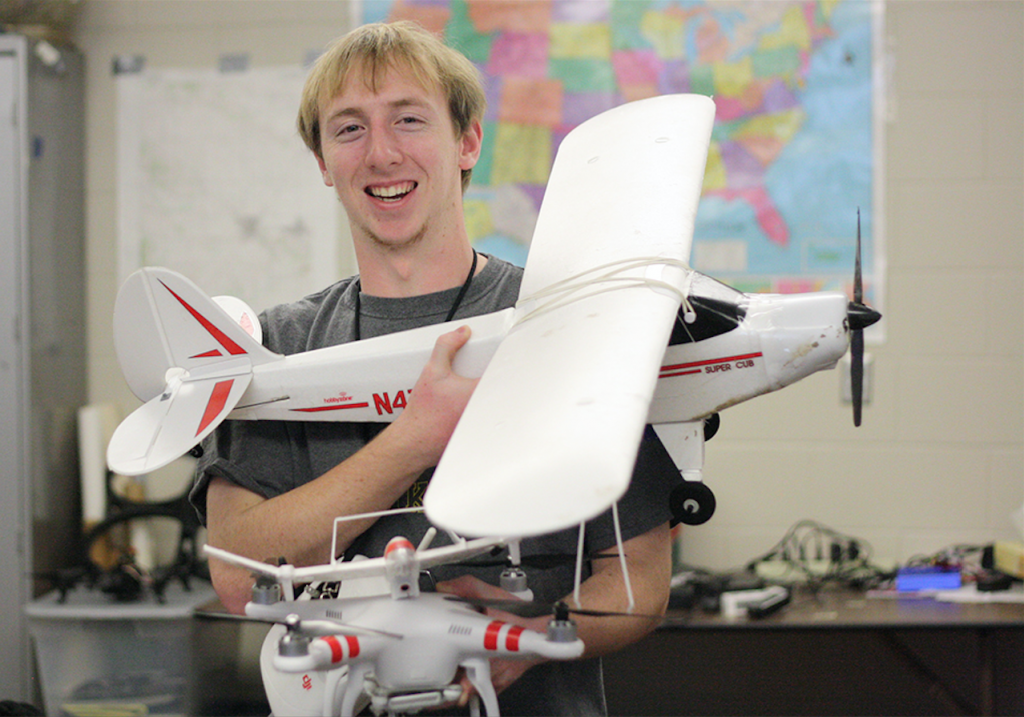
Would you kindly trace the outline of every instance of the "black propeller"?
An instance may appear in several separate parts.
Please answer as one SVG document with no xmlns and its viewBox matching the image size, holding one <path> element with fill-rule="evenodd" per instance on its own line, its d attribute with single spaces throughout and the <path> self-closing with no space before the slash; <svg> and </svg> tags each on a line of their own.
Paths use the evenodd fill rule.
<svg viewBox="0 0 1024 717">
<path fill-rule="evenodd" d="M 537 553 L 539 554 L 525 555 L 521 556 L 518 565 L 525 568 L 544 569 L 550 569 L 574 564 L 578 558 L 575 554 L 561 553 Z M 488 567 L 504 567 L 513 565 L 512 559 L 506 555 L 492 558 L 478 558 L 450 564 L 465 567 L 479 568 Z M 584 561 L 609 558 L 619 558 L 619 554 L 605 553 L 584 555 Z"/>
<path fill-rule="evenodd" d="M 631 617 L 662 620 L 662 615 L 592 610 L 569 607 L 563 600 L 554 603 L 534 600 L 467 598 L 456 596 L 450 596 L 446 599 L 458 602 L 463 602 L 481 608 L 491 608 L 526 618 L 540 617 L 546 615 L 553 615 L 556 620 L 566 620 L 570 614 L 597 617 Z"/>
<path fill-rule="evenodd" d="M 853 301 L 849 302 L 847 319 L 851 334 L 850 341 L 851 363 L 851 392 L 854 426 L 861 426 L 863 396 L 864 366 L 864 339 L 863 330 L 881 319 L 881 314 L 863 303 L 863 287 L 861 261 L 861 223 L 860 212 L 858 208 L 854 283 L 853 288 Z"/>
<path fill-rule="evenodd" d="M 379 636 L 397 639 L 402 639 L 402 635 L 387 631 L 348 624 L 328 617 L 303 617 L 296 613 L 292 613 L 279 617 L 261 617 L 221 612 L 201 612 L 196 613 L 197 617 L 210 620 L 248 622 L 284 625 L 290 634 L 307 638 L 346 634 L 368 636 Z"/>
</svg>

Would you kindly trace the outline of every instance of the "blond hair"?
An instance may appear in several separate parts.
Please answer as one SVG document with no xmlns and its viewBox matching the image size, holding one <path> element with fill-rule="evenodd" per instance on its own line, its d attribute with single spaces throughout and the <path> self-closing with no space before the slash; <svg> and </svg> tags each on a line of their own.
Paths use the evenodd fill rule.
<svg viewBox="0 0 1024 717">
<path fill-rule="evenodd" d="M 362 70 L 362 80 L 370 90 L 376 92 L 387 71 L 396 69 L 410 72 L 414 80 L 425 88 L 439 87 L 446 96 L 456 136 L 463 136 L 476 121 L 482 121 L 486 100 L 480 76 L 474 65 L 463 55 L 417 24 L 409 21 L 364 25 L 343 36 L 330 45 L 313 66 L 303 88 L 297 124 L 302 139 L 312 152 L 322 159 L 320 113 L 325 104 L 343 90 L 355 72 Z M 462 170 L 463 192 L 469 185 L 471 170 Z"/>
</svg>

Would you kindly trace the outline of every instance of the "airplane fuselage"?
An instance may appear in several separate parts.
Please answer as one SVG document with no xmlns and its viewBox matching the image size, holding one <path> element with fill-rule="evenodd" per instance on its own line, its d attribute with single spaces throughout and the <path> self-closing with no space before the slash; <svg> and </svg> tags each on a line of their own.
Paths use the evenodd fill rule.
<svg viewBox="0 0 1024 717">
<path fill-rule="evenodd" d="M 648 422 L 656 424 L 694 421 L 741 402 L 784 387 L 818 371 L 833 367 L 846 351 L 849 339 L 846 321 L 848 298 L 840 292 L 781 295 L 743 294 L 695 272 L 690 299 L 696 319 L 688 324 L 681 308 L 673 338 L 664 355 Z M 457 325 L 470 325 L 474 336 L 457 357 L 455 367 L 462 376 L 480 377 L 503 338 L 518 325 L 515 308 L 494 313 L 350 344 L 319 349 L 254 366 L 251 384 L 228 418 L 317 421 L 389 422 L 395 419 L 411 398 L 412 389 L 437 337 Z"/>
</svg>

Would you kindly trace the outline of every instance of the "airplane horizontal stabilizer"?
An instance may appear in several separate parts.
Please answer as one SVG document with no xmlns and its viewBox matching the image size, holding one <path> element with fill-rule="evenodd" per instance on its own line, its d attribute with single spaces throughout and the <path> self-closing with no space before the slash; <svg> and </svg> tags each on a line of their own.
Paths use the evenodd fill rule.
<svg viewBox="0 0 1024 717">
<path fill-rule="evenodd" d="M 225 370 L 219 374 L 196 379 L 173 377 L 164 392 L 148 401 L 127 417 L 115 431 L 107 448 L 107 462 L 112 471 L 125 475 L 138 475 L 150 472 L 170 463 L 190 450 L 211 432 L 232 410 L 244 393 L 252 378 L 251 368 L 245 360 L 236 360 L 234 371 Z"/>
</svg>

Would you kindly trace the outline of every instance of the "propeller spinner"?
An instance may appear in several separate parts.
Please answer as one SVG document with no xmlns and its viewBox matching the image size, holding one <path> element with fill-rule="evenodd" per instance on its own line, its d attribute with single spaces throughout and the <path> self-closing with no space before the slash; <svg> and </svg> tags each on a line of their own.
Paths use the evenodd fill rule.
<svg viewBox="0 0 1024 717">
<path fill-rule="evenodd" d="M 853 418 L 855 426 L 860 427 L 862 416 L 864 369 L 864 329 L 874 324 L 881 319 L 881 313 L 863 304 L 863 286 L 861 262 L 861 221 L 860 212 L 858 208 L 854 282 L 853 287 L 853 300 L 849 304 L 847 318 L 850 331 L 851 375 L 851 394 L 853 406 Z"/>
</svg>

